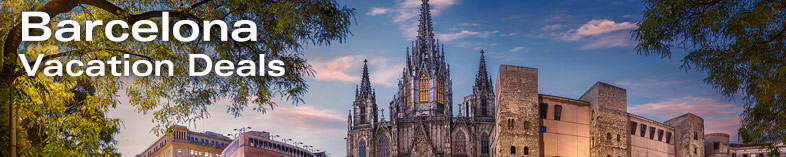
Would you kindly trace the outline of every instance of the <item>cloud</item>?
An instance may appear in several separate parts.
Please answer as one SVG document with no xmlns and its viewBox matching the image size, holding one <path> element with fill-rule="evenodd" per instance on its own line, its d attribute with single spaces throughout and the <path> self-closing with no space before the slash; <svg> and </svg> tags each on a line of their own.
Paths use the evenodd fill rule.
<svg viewBox="0 0 786 157">
<path fill-rule="evenodd" d="M 552 25 L 548 25 L 541 28 L 541 30 L 545 31 L 556 30 L 564 27 L 563 25 L 559 24 L 554 24 Z"/>
<path fill-rule="evenodd" d="M 606 35 L 596 38 L 598 39 L 593 40 L 589 43 L 584 45 L 579 48 L 581 50 L 586 50 L 603 48 L 622 47 L 631 47 L 636 44 L 629 38 L 631 38 L 629 33 L 616 33 L 614 34 Z"/>
<path fill-rule="evenodd" d="M 598 35 L 615 31 L 622 30 L 638 28 L 635 24 L 627 22 L 617 23 L 613 21 L 606 19 L 599 20 L 595 19 L 594 19 L 578 28 L 577 33 L 579 35 L 587 36 L 590 35 Z"/>
<path fill-rule="evenodd" d="M 370 16 L 385 15 L 389 15 L 393 17 L 392 20 L 395 23 L 399 24 L 399 27 L 405 37 L 409 40 L 414 40 L 417 34 L 417 18 L 420 13 L 420 11 L 422 0 L 398 0 L 395 8 L 374 8 L 366 14 Z M 431 8 L 432 18 L 438 15 L 442 10 L 446 9 L 450 6 L 457 4 L 457 0 L 432 0 L 428 2 Z"/>
<path fill-rule="evenodd" d="M 687 96 L 685 97 L 670 98 L 658 102 L 650 103 L 628 107 L 628 112 L 635 114 L 657 119 L 666 120 L 688 113 L 692 113 L 701 117 L 705 120 L 705 133 L 727 133 L 734 136 L 739 128 L 741 119 L 739 114 L 744 110 L 741 106 L 726 102 L 720 102 L 711 98 Z"/>
<path fill-rule="evenodd" d="M 622 30 L 630 30 L 638 27 L 636 24 L 628 22 L 622 22 L 620 23 L 606 19 L 593 19 L 576 29 L 572 29 L 562 32 L 550 32 L 539 35 L 541 37 L 550 37 L 554 39 L 573 42 L 585 39 L 586 44 L 585 44 L 578 49 L 582 50 L 586 50 L 603 48 L 622 47 L 632 47 L 635 43 L 630 38 L 630 32 L 624 31 Z M 540 28 L 544 31 L 549 31 L 557 29 L 555 25 Z"/>
<path fill-rule="evenodd" d="M 479 26 L 482 24 L 474 23 L 459 23 L 460 26 Z"/>
<path fill-rule="evenodd" d="M 393 11 L 393 10 L 389 8 L 384 8 L 374 7 L 367 13 L 366 14 L 366 15 L 373 16 L 377 15 L 386 14 L 389 12 Z"/>
<path fill-rule="evenodd" d="M 267 122 L 268 127 L 264 128 L 271 128 L 277 126 L 285 126 L 293 130 L 304 130 L 313 131 L 314 134 L 320 134 L 324 135 L 327 134 L 336 137 L 343 136 L 346 132 L 346 127 L 347 123 L 346 114 L 332 110 L 326 109 L 318 109 L 308 106 L 294 106 L 286 105 L 284 106 L 277 107 L 273 110 L 271 110 L 265 114 L 256 114 L 255 119 Z"/>
<path fill-rule="evenodd" d="M 502 37 L 513 36 L 519 34 L 514 32 L 513 33 L 509 33 L 505 34 L 504 33 L 499 35 Z"/>
<path fill-rule="evenodd" d="M 661 80 L 650 77 L 651 78 L 646 78 L 638 80 L 632 80 L 628 79 L 624 80 L 620 80 L 613 83 L 615 85 L 621 86 L 622 87 L 631 89 L 648 88 L 659 87 L 657 88 L 667 87 L 685 82 L 685 80 Z"/>
<path fill-rule="evenodd" d="M 508 51 L 511 52 L 518 52 L 524 50 L 524 52 L 530 51 L 529 50 L 529 49 L 525 47 L 521 46 L 516 46 L 518 47 L 515 47 Z"/>
<path fill-rule="evenodd" d="M 397 74 L 399 74 L 403 64 L 394 64 L 386 58 L 374 57 L 370 57 L 360 54 L 354 54 L 356 55 L 351 55 L 322 60 L 315 60 L 310 62 L 316 73 L 313 79 L 320 81 L 336 81 L 346 83 L 359 83 L 361 78 L 362 68 L 364 59 L 368 59 L 370 77 L 372 84 L 378 84 L 386 86 L 393 86 L 396 81 Z"/>
<path fill-rule="evenodd" d="M 461 30 L 461 31 L 456 33 L 442 34 L 436 34 L 436 37 L 441 40 L 446 41 L 451 41 L 464 38 L 471 37 L 482 38 L 486 38 L 499 32 L 499 30 L 491 31 L 476 32 L 474 31 Z"/>
</svg>

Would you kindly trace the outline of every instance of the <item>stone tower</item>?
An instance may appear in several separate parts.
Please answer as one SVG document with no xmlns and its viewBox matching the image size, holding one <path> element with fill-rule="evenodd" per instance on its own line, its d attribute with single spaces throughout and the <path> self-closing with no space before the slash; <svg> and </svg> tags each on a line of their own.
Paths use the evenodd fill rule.
<svg viewBox="0 0 786 157">
<path fill-rule="evenodd" d="M 590 130 L 590 135 L 591 139 L 590 146 L 590 155 L 594 157 L 624 157 L 628 155 L 627 112 L 627 101 L 625 89 L 600 82 L 598 82 L 581 96 L 580 100 L 589 102 L 591 111 Z"/>
<path fill-rule="evenodd" d="M 676 156 L 685 157 L 704 157 L 705 150 L 704 149 L 704 119 L 691 113 L 688 113 L 683 115 L 666 121 L 665 124 L 669 125 L 675 128 L 675 150 Z"/>
<path fill-rule="evenodd" d="M 704 136 L 705 140 L 704 144 L 705 152 L 706 157 L 730 157 L 729 151 L 730 141 L 729 134 L 721 133 L 712 133 Z"/>
<path fill-rule="evenodd" d="M 363 74 L 362 75 L 361 83 L 357 89 L 356 87 L 355 100 L 353 103 L 353 109 L 348 117 L 347 150 L 348 156 L 366 157 L 371 155 L 374 148 L 372 142 L 375 140 L 373 134 L 374 130 L 376 130 L 378 121 L 376 100 L 374 91 L 371 87 L 368 71 L 367 61 L 364 60 Z"/>
<path fill-rule="evenodd" d="M 525 67 L 506 65 L 501 65 L 499 69 L 497 84 L 497 99 L 498 103 L 497 110 L 497 119 L 494 131 L 492 149 L 494 156 L 505 156 L 510 154 L 510 148 L 529 148 L 529 156 L 539 156 L 543 153 L 540 144 L 540 135 L 538 127 L 516 127 L 516 129 L 510 129 L 503 127 L 498 127 L 505 125 L 510 121 L 516 124 L 524 124 L 524 122 L 534 123 L 539 122 L 538 101 L 538 73 L 537 69 Z"/>
</svg>

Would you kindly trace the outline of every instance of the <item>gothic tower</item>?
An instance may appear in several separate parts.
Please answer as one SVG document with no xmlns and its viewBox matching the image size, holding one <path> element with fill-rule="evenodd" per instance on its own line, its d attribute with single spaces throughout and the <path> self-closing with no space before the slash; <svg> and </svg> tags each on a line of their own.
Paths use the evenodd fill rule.
<svg viewBox="0 0 786 157">
<path fill-rule="evenodd" d="M 430 116 L 447 116 L 451 114 L 452 82 L 450 79 L 449 66 L 445 63 L 444 52 L 439 46 L 438 40 L 434 37 L 428 0 L 423 0 L 420 16 L 418 34 L 411 48 L 407 48 L 406 63 L 399 86 L 399 93 L 402 103 L 399 104 L 398 111 L 401 116 L 413 117 Z"/>
<path fill-rule="evenodd" d="M 355 100 L 353 103 L 353 108 L 348 116 L 347 149 L 348 156 L 352 156 L 363 157 L 370 156 L 375 148 L 373 144 L 374 137 L 373 133 L 378 127 L 378 121 L 376 100 L 374 91 L 371 87 L 368 71 L 367 61 L 364 60 L 364 64 L 362 77 L 360 87 L 356 87 Z"/>
<path fill-rule="evenodd" d="M 493 90 L 492 83 L 487 72 L 486 66 L 485 62 L 484 51 L 481 51 L 480 61 L 479 66 L 478 72 L 473 86 L 472 101 L 471 106 L 468 107 L 470 111 L 469 112 L 471 117 L 484 118 L 495 118 L 495 101 L 494 103 L 495 96 Z"/>
<path fill-rule="evenodd" d="M 361 82 L 359 89 L 356 88 L 355 100 L 353 104 L 354 112 L 354 119 L 353 127 L 372 127 L 376 125 L 378 121 L 376 100 L 375 97 L 375 91 L 371 88 L 367 64 L 367 60 L 364 60 L 364 64 Z"/>
</svg>

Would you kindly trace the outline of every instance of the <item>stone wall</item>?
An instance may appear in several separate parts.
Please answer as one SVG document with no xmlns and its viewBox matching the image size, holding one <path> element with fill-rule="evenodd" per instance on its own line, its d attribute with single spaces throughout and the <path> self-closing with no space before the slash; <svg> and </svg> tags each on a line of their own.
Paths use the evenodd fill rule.
<svg viewBox="0 0 786 157">
<path fill-rule="evenodd" d="M 675 150 L 677 156 L 684 157 L 704 157 L 704 128 L 704 121 L 702 118 L 690 113 L 671 119 L 664 123 L 675 128 Z"/>
<path fill-rule="evenodd" d="M 598 82 L 589 89 L 585 94 L 581 96 L 580 100 L 590 102 L 591 108 L 590 136 L 591 136 L 590 152 L 591 156 L 598 157 L 621 157 L 628 156 L 627 115 L 627 101 L 625 89 L 600 82 Z"/>
<path fill-rule="evenodd" d="M 525 67 L 506 65 L 501 65 L 499 69 L 496 86 L 497 100 L 498 102 L 496 127 L 494 131 L 493 152 L 494 156 L 504 157 L 505 156 L 525 156 L 521 153 L 511 154 L 511 146 L 515 147 L 517 152 L 521 152 L 524 147 L 528 147 L 530 151 L 528 156 L 541 156 L 539 127 L 528 127 L 528 129 L 523 129 L 523 121 L 538 122 L 538 80 L 537 69 Z M 501 126 L 507 126 L 508 119 L 512 119 L 517 123 L 517 127 L 510 129 Z"/>
<path fill-rule="evenodd" d="M 704 143 L 705 153 L 707 157 L 730 157 L 729 150 L 729 135 L 724 133 L 713 133 L 705 135 L 705 141 Z M 717 143 L 718 145 L 718 149 L 715 149 L 715 144 Z"/>
</svg>

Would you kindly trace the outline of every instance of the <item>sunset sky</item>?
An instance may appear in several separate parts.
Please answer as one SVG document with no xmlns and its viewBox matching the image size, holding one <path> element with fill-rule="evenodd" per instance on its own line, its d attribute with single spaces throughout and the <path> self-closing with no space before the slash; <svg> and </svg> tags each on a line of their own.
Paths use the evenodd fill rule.
<svg viewBox="0 0 786 157">
<path fill-rule="evenodd" d="M 683 53 L 677 51 L 671 59 L 636 54 L 630 32 L 640 20 L 644 5 L 641 1 L 577 0 L 536 0 L 520 1 L 510 0 L 488 1 L 452 0 L 431 0 L 435 34 L 445 47 L 446 59 L 450 66 L 453 85 L 453 103 L 460 103 L 465 95 L 469 94 L 477 69 L 480 50 L 486 50 L 488 70 L 495 82 L 497 69 L 500 64 L 525 66 L 539 69 L 539 93 L 576 99 L 598 81 L 626 88 L 628 96 L 628 112 L 662 122 L 671 118 L 690 112 L 705 118 L 705 133 L 721 132 L 730 134 L 735 142 L 742 109 L 742 101 L 725 98 L 714 89 L 702 82 L 707 75 L 694 70 L 679 70 Z M 389 120 L 388 105 L 396 89 L 405 58 L 405 51 L 416 34 L 419 0 L 338 0 L 342 4 L 357 9 L 354 23 L 351 27 L 352 35 L 343 43 L 334 43 L 328 46 L 305 46 L 305 56 L 317 72 L 316 76 L 308 78 L 310 89 L 305 98 L 305 104 L 296 105 L 286 101 L 278 101 L 280 105 L 264 114 L 248 110 L 241 118 L 235 118 L 226 112 L 228 101 L 221 101 L 209 107 L 211 117 L 194 124 L 183 124 L 196 131 L 212 131 L 225 134 L 233 133 L 232 129 L 251 126 L 253 130 L 263 130 L 325 150 L 332 156 L 345 156 L 345 139 L 347 128 L 347 115 L 354 97 L 355 84 L 359 84 L 363 59 L 368 59 L 372 87 L 377 90 L 377 106 L 385 109 L 384 116 Z M 120 94 L 120 105 L 110 113 L 110 117 L 121 118 L 124 122 L 124 127 L 116 138 L 121 152 L 125 156 L 133 156 L 140 153 L 158 138 L 150 132 L 152 116 L 135 113 L 124 94 Z"/>
</svg>

